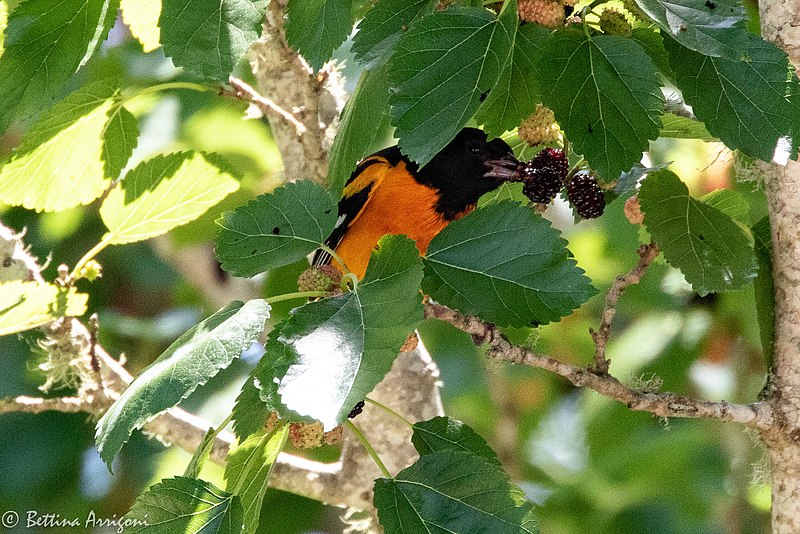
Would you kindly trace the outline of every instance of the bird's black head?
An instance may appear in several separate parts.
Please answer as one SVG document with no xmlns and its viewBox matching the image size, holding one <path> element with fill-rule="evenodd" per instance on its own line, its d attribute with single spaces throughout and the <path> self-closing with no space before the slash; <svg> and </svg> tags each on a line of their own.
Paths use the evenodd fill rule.
<svg viewBox="0 0 800 534">
<path fill-rule="evenodd" d="M 436 208 L 448 218 L 452 218 L 469 206 L 476 203 L 480 196 L 499 187 L 512 174 L 518 163 L 509 145 L 499 138 L 488 141 L 485 132 L 474 128 L 465 128 L 426 165 L 416 173 L 418 181 L 436 188 L 440 193 L 440 199 Z"/>
</svg>

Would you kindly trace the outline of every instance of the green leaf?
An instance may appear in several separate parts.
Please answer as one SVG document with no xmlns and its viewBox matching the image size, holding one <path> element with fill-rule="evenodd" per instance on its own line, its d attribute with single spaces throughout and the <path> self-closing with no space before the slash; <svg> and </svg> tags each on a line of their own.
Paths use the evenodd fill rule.
<svg viewBox="0 0 800 534">
<path fill-rule="evenodd" d="M 702 122 L 686 117 L 679 116 L 671 113 L 665 113 L 660 117 L 661 123 L 661 127 L 659 137 L 666 138 L 689 139 L 697 139 L 705 141 L 716 141 L 717 139 L 710 134 Z"/>
<path fill-rule="evenodd" d="M 380 522 L 387 534 L 410 532 L 474 534 L 484 533 L 501 534 L 539 533 L 538 522 L 533 513 L 533 506 L 525 500 L 521 491 L 510 483 L 507 476 L 497 464 L 471 452 L 443 450 L 421 456 L 415 464 L 403 470 L 393 479 L 376 479 L 374 487 L 374 500 Z"/>
<path fill-rule="evenodd" d="M 424 292 L 434 300 L 464 313 L 477 315 L 484 320 L 503 326 L 528 326 L 556 321 L 578 307 L 596 293 L 582 269 L 578 268 L 560 235 L 549 222 L 526 207 L 509 200 L 487 206 L 451 223 L 432 240 L 424 258 L 425 276 L 422 285 Z"/>
<path fill-rule="evenodd" d="M 264 429 L 252 435 L 243 442 L 235 446 L 228 455 L 224 475 L 227 482 L 227 490 L 240 497 L 244 511 L 244 528 L 242 532 L 246 534 L 253 534 L 257 532 L 263 499 L 266 491 L 268 479 L 279 454 L 285 445 L 288 435 L 289 425 L 283 425 L 268 434 Z"/>
<path fill-rule="evenodd" d="M 238 534 L 242 531 L 243 519 L 243 510 L 239 497 L 223 491 L 207 481 L 182 477 L 176 477 L 169 479 L 164 479 L 151 487 L 137 499 L 130 511 L 122 518 L 126 533 L 165 534 L 188 533 Z"/>
<path fill-rule="evenodd" d="M 129 156 L 135 142 L 135 118 L 131 124 L 127 110 L 112 102 L 117 90 L 110 82 L 103 80 L 85 86 L 75 91 L 42 115 L 39 121 L 33 125 L 9 161 L 0 170 L 0 200 L 6 203 L 40 211 L 59 211 L 90 202 L 102 195 Z M 122 133 L 128 134 L 129 143 L 116 146 Z"/>
<path fill-rule="evenodd" d="M 4 131 L 10 123 L 48 107 L 50 101 L 60 93 L 71 76 L 86 62 L 106 36 L 116 17 L 119 0 L 38 0 L 22 2 L 11 12 L 5 34 L 5 50 L 0 60 L 0 132 Z"/>
<path fill-rule="evenodd" d="M 535 111 L 537 105 L 541 100 L 537 90 L 535 65 L 544 43 L 550 36 L 550 29 L 536 24 L 526 24 L 514 33 L 512 55 L 506 63 L 496 85 L 478 110 L 475 117 L 476 122 L 484 125 L 484 129 L 489 136 L 498 136 L 506 131 L 514 128 Z"/>
<path fill-rule="evenodd" d="M 664 49 L 663 39 L 660 33 L 651 28 L 638 27 L 640 28 L 633 28 L 631 38 L 640 45 L 652 60 L 661 73 L 670 80 L 673 78 L 673 74 L 665 48 Z"/>
<path fill-rule="evenodd" d="M 456 6 L 431 14 L 419 20 L 400 38 L 389 61 L 389 75 L 392 92 L 390 97 L 391 111 L 400 147 L 413 160 L 422 166 L 452 140 L 480 106 L 482 96 L 494 86 L 510 53 L 517 15 L 506 8 L 499 18 L 484 8 L 465 8 Z"/>
<path fill-rule="evenodd" d="M 559 30 L 547 44 L 538 64 L 538 75 L 543 92 L 542 101 L 553 110 L 557 121 L 578 153 L 582 153 L 592 167 L 606 180 L 614 179 L 640 161 L 643 151 L 648 149 L 650 140 L 657 139 L 659 132 L 659 118 L 664 100 L 660 88 L 660 81 L 652 60 L 635 41 L 617 36 L 606 35 L 588 37 L 582 32 L 574 30 Z"/>
<path fill-rule="evenodd" d="M 702 294 L 738 289 L 750 283 L 756 275 L 757 268 L 750 236 L 728 216 L 717 209 L 689 196 L 687 187 L 673 172 L 664 169 L 650 174 L 643 182 L 639 194 L 640 205 L 644 215 L 644 224 L 668 261 L 682 272 L 695 291 Z"/>
<path fill-rule="evenodd" d="M 225 213 L 219 223 L 222 228 L 216 240 L 216 253 L 223 269 L 237 276 L 251 276 L 280 266 L 287 265 L 299 260 L 321 246 L 334 228 L 337 215 L 336 204 L 328 192 L 319 185 L 309 181 L 298 181 L 275 189 L 272 193 L 262 195 L 231 212 Z"/>
<path fill-rule="evenodd" d="M 748 61 L 736 61 L 706 56 L 681 46 L 671 39 L 666 39 L 665 44 L 675 75 L 675 80 L 686 101 L 711 134 L 717 137 L 729 147 L 766 161 L 771 161 L 780 138 L 790 137 L 800 121 L 800 106 L 798 102 L 798 81 L 796 75 L 789 75 L 789 65 L 786 53 L 755 36 L 750 36 L 743 48 L 748 57 Z"/>
<path fill-rule="evenodd" d="M 213 164 L 201 153 L 181 152 L 155 157 L 143 162 L 127 173 L 125 177 L 109 194 L 100 208 L 100 214 L 109 231 L 103 239 L 110 244 L 125 244 L 148 239 L 165 233 L 178 226 L 194 220 L 239 187 L 239 183 L 231 176 Z"/>
<path fill-rule="evenodd" d="M 120 5 L 123 20 L 130 30 L 132 35 L 141 43 L 144 52 L 149 52 L 160 47 L 160 29 L 158 25 L 162 7 L 162 0 L 121 0 Z"/>
<path fill-rule="evenodd" d="M 248 437 L 264 427 L 268 416 L 270 412 L 267 405 L 260 397 L 260 391 L 254 382 L 259 366 L 257 366 L 248 377 L 236 399 L 233 411 L 233 430 L 239 441 L 243 441 Z"/>
<path fill-rule="evenodd" d="M 484 195 L 479 200 L 478 205 L 479 209 L 486 205 L 498 203 L 504 201 L 513 201 L 517 203 L 527 205 L 530 200 L 522 193 L 523 183 L 517 183 L 505 182 L 498 188 Z"/>
<path fill-rule="evenodd" d="M 254 342 L 258 340 L 269 314 L 269 306 L 264 300 L 256 299 L 246 303 L 234 302 L 223 308 L 183 334 L 154 362 L 144 370 L 113 404 L 97 424 L 96 442 L 101 457 L 109 464 L 130 436 L 133 430 L 141 427 L 159 413 L 173 406 L 228 365 Z"/>
<path fill-rule="evenodd" d="M 43 284 L 33 281 L 12 281 L 0 284 L 0 336 L 7 335 L 32 329 L 46 324 L 63 316 L 81 316 L 86 312 L 88 295 L 78 293 L 74 287 L 67 289 L 50 284 Z"/>
<path fill-rule="evenodd" d="M 642 0 L 633 0 L 656 23 L 665 35 L 669 35 L 684 46 L 707 55 L 727 58 L 733 60 L 743 59 L 743 47 L 748 38 L 745 9 L 739 0 Z"/>
<path fill-rule="evenodd" d="M 202 440 L 199 445 L 195 450 L 190 461 L 185 470 L 184 476 L 190 478 L 198 478 L 206 462 L 210 457 L 212 448 L 212 444 L 218 433 L 212 426 L 206 432 Z"/>
<path fill-rule="evenodd" d="M 385 147 L 391 131 L 388 99 L 389 95 L 387 73 L 387 65 L 385 64 L 363 71 L 354 91 L 347 102 L 341 114 L 339 127 L 329 154 L 329 168 L 328 172 L 329 190 L 334 197 L 340 197 L 345 183 L 355 169 L 358 161 L 380 149 Z"/>
<path fill-rule="evenodd" d="M 172 58 L 176 66 L 183 67 L 190 73 L 202 78 L 226 82 L 231 71 L 250 46 L 261 34 L 268 0 L 169 0 L 164 2 L 159 22 L 161 30 L 161 41 L 166 55 Z"/>
<path fill-rule="evenodd" d="M 333 52 L 344 42 L 353 29 L 354 20 L 353 15 L 353 0 L 288 0 L 286 10 L 287 18 L 285 28 L 287 40 L 290 46 L 301 54 L 315 71 L 319 70 L 331 57 Z"/>
<path fill-rule="evenodd" d="M 717 209 L 739 223 L 746 223 L 749 215 L 750 205 L 742 194 L 737 191 L 726 189 L 717 189 L 702 196 L 699 200 Z"/>
<path fill-rule="evenodd" d="M 381 240 L 369 263 L 365 276 L 352 292 L 309 303 L 295 310 L 294 314 L 274 331 L 266 345 L 266 353 L 256 370 L 257 386 L 261 388 L 261 397 L 272 410 L 279 411 L 284 420 L 320 420 L 327 432 L 344 421 L 349 413 L 385 376 L 406 339 L 422 319 L 421 296 L 419 290 L 422 271 L 418 251 L 413 241 L 404 236 L 387 236 Z"/>
<path fill-rule="evenodd" d="M 758 264 L 758 274 L 754 282 L 756 308 L 759 325 L 760 336 L 764 355 L 768 370 L 772 366 L 774 354 L 774 320 L 775 300 L 774 283 L 772 269 L 772 250 L 771 231 L 769 217 L 765 216 L 752 227 L 752 231 L 755 242 L 755 254 Z"/>
<path fill-rule="evenodd" d="M 9 6 L 5 0 L 0 0 L 0 57 L 4 51 L 5 31 L 7 26 L 8 20 Z"/>
<path fill-rule="evenodd" d="M 103 156 L 106 176 L 112 179 L 117 179 L 127 164 L 138 141 L 139 131 L 137 119 L 123 106 L 118 105 L 113 108 L 103 136 Z"/>
<path fill-rule="evenodd" d="M 485 458 L 492 463 L 500 465 L 497 455 L 489 446 L 484 439 L 471 428 L 460 421 L 447 417 L 439 416 L 429 420 L 418 422 L 413 425 L 412 443 L 417 451 L 422 455 L 430 454 L 437 451 L 468 451 Z"/>
<path fill-rule="evenodd" d="M 366 65 L 372 64 L 392 48 L 412 23 L 423 16 L 432 13 L 439 0 L 379 0 L 369 11 L 358 25 L 356 34 L 353 40 L 352 51 L 359 62 Z"/>
</svg>

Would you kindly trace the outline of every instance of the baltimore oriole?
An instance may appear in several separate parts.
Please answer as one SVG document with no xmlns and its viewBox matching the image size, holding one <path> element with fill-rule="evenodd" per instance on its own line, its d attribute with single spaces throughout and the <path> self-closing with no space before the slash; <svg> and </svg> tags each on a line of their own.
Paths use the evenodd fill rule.
<svg viewBox="0 0 800 534">
<path fill-rule="evenodd" d="M 431 240 L 452 221 L 473 211 L 480 196 L 499 187 L 514 171 L 518 164 L 509 145 L 499 138 L 488 141 L 485 132 L 472 128 L 465 128 L 427 164 L 421 168 L 402 154 L 397 145 L 382 150 L 362 160 L 346 183 L 342 198 L 338 205 L 339 217 L 335 228 L 326 242 L 359 279 L 363 277 L 371 254 L 381 237 L 386 234 L 404 234 L 415 240 L 421 254 L 425 253 Z M 342 269 L 327 253 L 320 251 L 314 258 L 314 265 L 330 263 Z"/>
</svg>

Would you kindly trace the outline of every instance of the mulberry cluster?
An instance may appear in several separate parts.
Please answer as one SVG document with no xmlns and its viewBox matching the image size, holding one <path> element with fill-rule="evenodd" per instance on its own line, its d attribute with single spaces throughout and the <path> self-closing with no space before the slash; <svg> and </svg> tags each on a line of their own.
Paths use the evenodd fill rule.
<svg viewBox="0 0 800 534">
<path fill-rule="evenodd" d="M 565 5 L 559 1 L 553 0 L 520 0 L 518 4 L 518 13 L 521 20 L 538 23 L 544 26 L 553 28 L 563 26 L 566 16 Z"/>
<path fill-rule="evenodd" d="M 339 287 L 341 277 L 341 273 L 336 268 L 331 265 L 322 265 L 308 268 L 299 275 L 297 283 L 299 291 L 326 291 L 331 292 L 335 290 Z"/>
<path fill-rule="evenodd" d="M 324 432 L 322 423 L 318 422 L 311 423 L 291 423 L 289 426 L 289 440 L 295 448 L 304 449 L 309 449 L 319 447 L 323 445 L 332 445 L 340 442 L 342 437 L 342 426 L 340 425 L 328 432 Z"/>
<path fill-rule="evenodd" d="M 626 11 L 630 13 L 633 17 L 643 21 L 649 20 L 647 16 L 637 4 L 634 0 L 623 0 L 623 6 Z"/>
<path fill-rule="evenodd" d="M 533 202 L 547 204 L 553 200 L 562 188 L 568 172 L 568 164 L 566 156 L 561 149 L 548 148 L 541 151 L 537 156 L 527 163 L 520 163 L 514 181 L 524 181 L 523 193 Z"/>
<path fill-rule="evenodd" d="M 539 105 L 534 113 L 532 114 L 519 125 L 518 132 L 521 139 L 531 146 L 551 143 L 559 139 L 559 128 L 555 121 L 553 111 L 545 106 Z"/>
<path fill-rule="evenodd" d="M 600 28 L 604 34 L 628 37 L 632 36 L 632 28 L 624 14 L 617 10 L 612 8 L 607 8 L 602 13 L 599 19 Z"/>
<path fill-rule="evenodd" d="M 603 214 L 605 206 L 605 196 L 595 177 L 586 171 L 582 171 L 575 174 L 567 187 L 567 197 L 579 215 L 584 218 L 596 218 Z"/>
</svg>

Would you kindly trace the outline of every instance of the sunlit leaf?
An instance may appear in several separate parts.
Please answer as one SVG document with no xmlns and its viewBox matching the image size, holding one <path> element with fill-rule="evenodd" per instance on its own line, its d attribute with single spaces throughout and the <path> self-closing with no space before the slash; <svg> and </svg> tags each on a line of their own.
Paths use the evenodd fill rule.
<svg viewBox="0 0 800 534">
<path fill-rule="evenodd" d="M 264 300 L 256 299 L 246 303 L 234 302 L 217 312 L 183 334 L 154 362 L 144 370 L 113 404 L 97 424 L 96 442 L 102 458 L 109 464 L 129 438 L 134 429 L 140 428 L 157 414 L 173 406 L 228 365 L 254 342 L 258 340 L 269 314 L 269 306 Z"/>
<path fill-rule="evenodd" d="M 143 494 L 139 496 L 131 509 L 122 520 L 126 525 L 124 529 L 126 533 L 161 534 L 191 533 L 226 534 L 238 534 L 242 531 L 243 519 L 243 509 L 239 497 L 218 488 L 206 481 L 183 477 L 176 477 L 169 479 L 164 479 L 151 487 Z"/>
<path fill-rule="evenodd" d="M 107 196 L 100 209 L 101 216 L 109 231 L 104 239 L 111 244 L 124 244 L 148 239 L 165 233 L 175 227 L 189 222 L 197 218 L 232 192 L 238 189 L 239 183 L 229 174 L 210 162 L 205 155 L 188 152 L 182 152 L 155 157 L 141 163 L 126 174 L 125 178 Z"/>
<path fill-rule="evenodd" d="M 12 281 L 0 284 L 0 336 L 25 331 L 46 324 L 63 316 L 81 316 L 86 312 L 88 295 L 80 293 L 73 287 L 68 289 L 58 287 L 51 284 L 43 284 L 33 281 Z"/>
<path fill-rule="evenodd" d="M 307 304 L 295 310 L 292 316 L 273 331 L 265 347 L 266 352 L 256 371 L 257 385 L 269 408 L 279 412 L 287 420 L 319 420 L 327 431 L 344 421 L 349 413 L 385 376 L 406 339 L 423 317 L 419 287 L 422 271 L 418 251 L 413 241 L 403 236 L 383 237 L 373 255 L 364 278 L 353 291 Z"/>
<path fill-rule="evenodd" d="M 235 446 L 228 455 L 225 468 L 225 478 L 227 482 L 227 490 L 240 497 L 244 512 L 244 533 L 251 534 L 257 532 L 264 495 L 267 489 L 267 482 L 278 456 L 284 445 L 288 436 L 289 426 L 283 425 L 268 434 L 264 429 L 252 435 L 243 442 Z"/>
<path fill-rule="evenodd" d="M 149 52 L 160 47 L 160 29 L 158 25 L 162 7 L 162 0 L 121 0 L 120 7 L 123 20 L 130 30 L 132 35 L 141 43 L 144 52 Z"/>
</svg>

